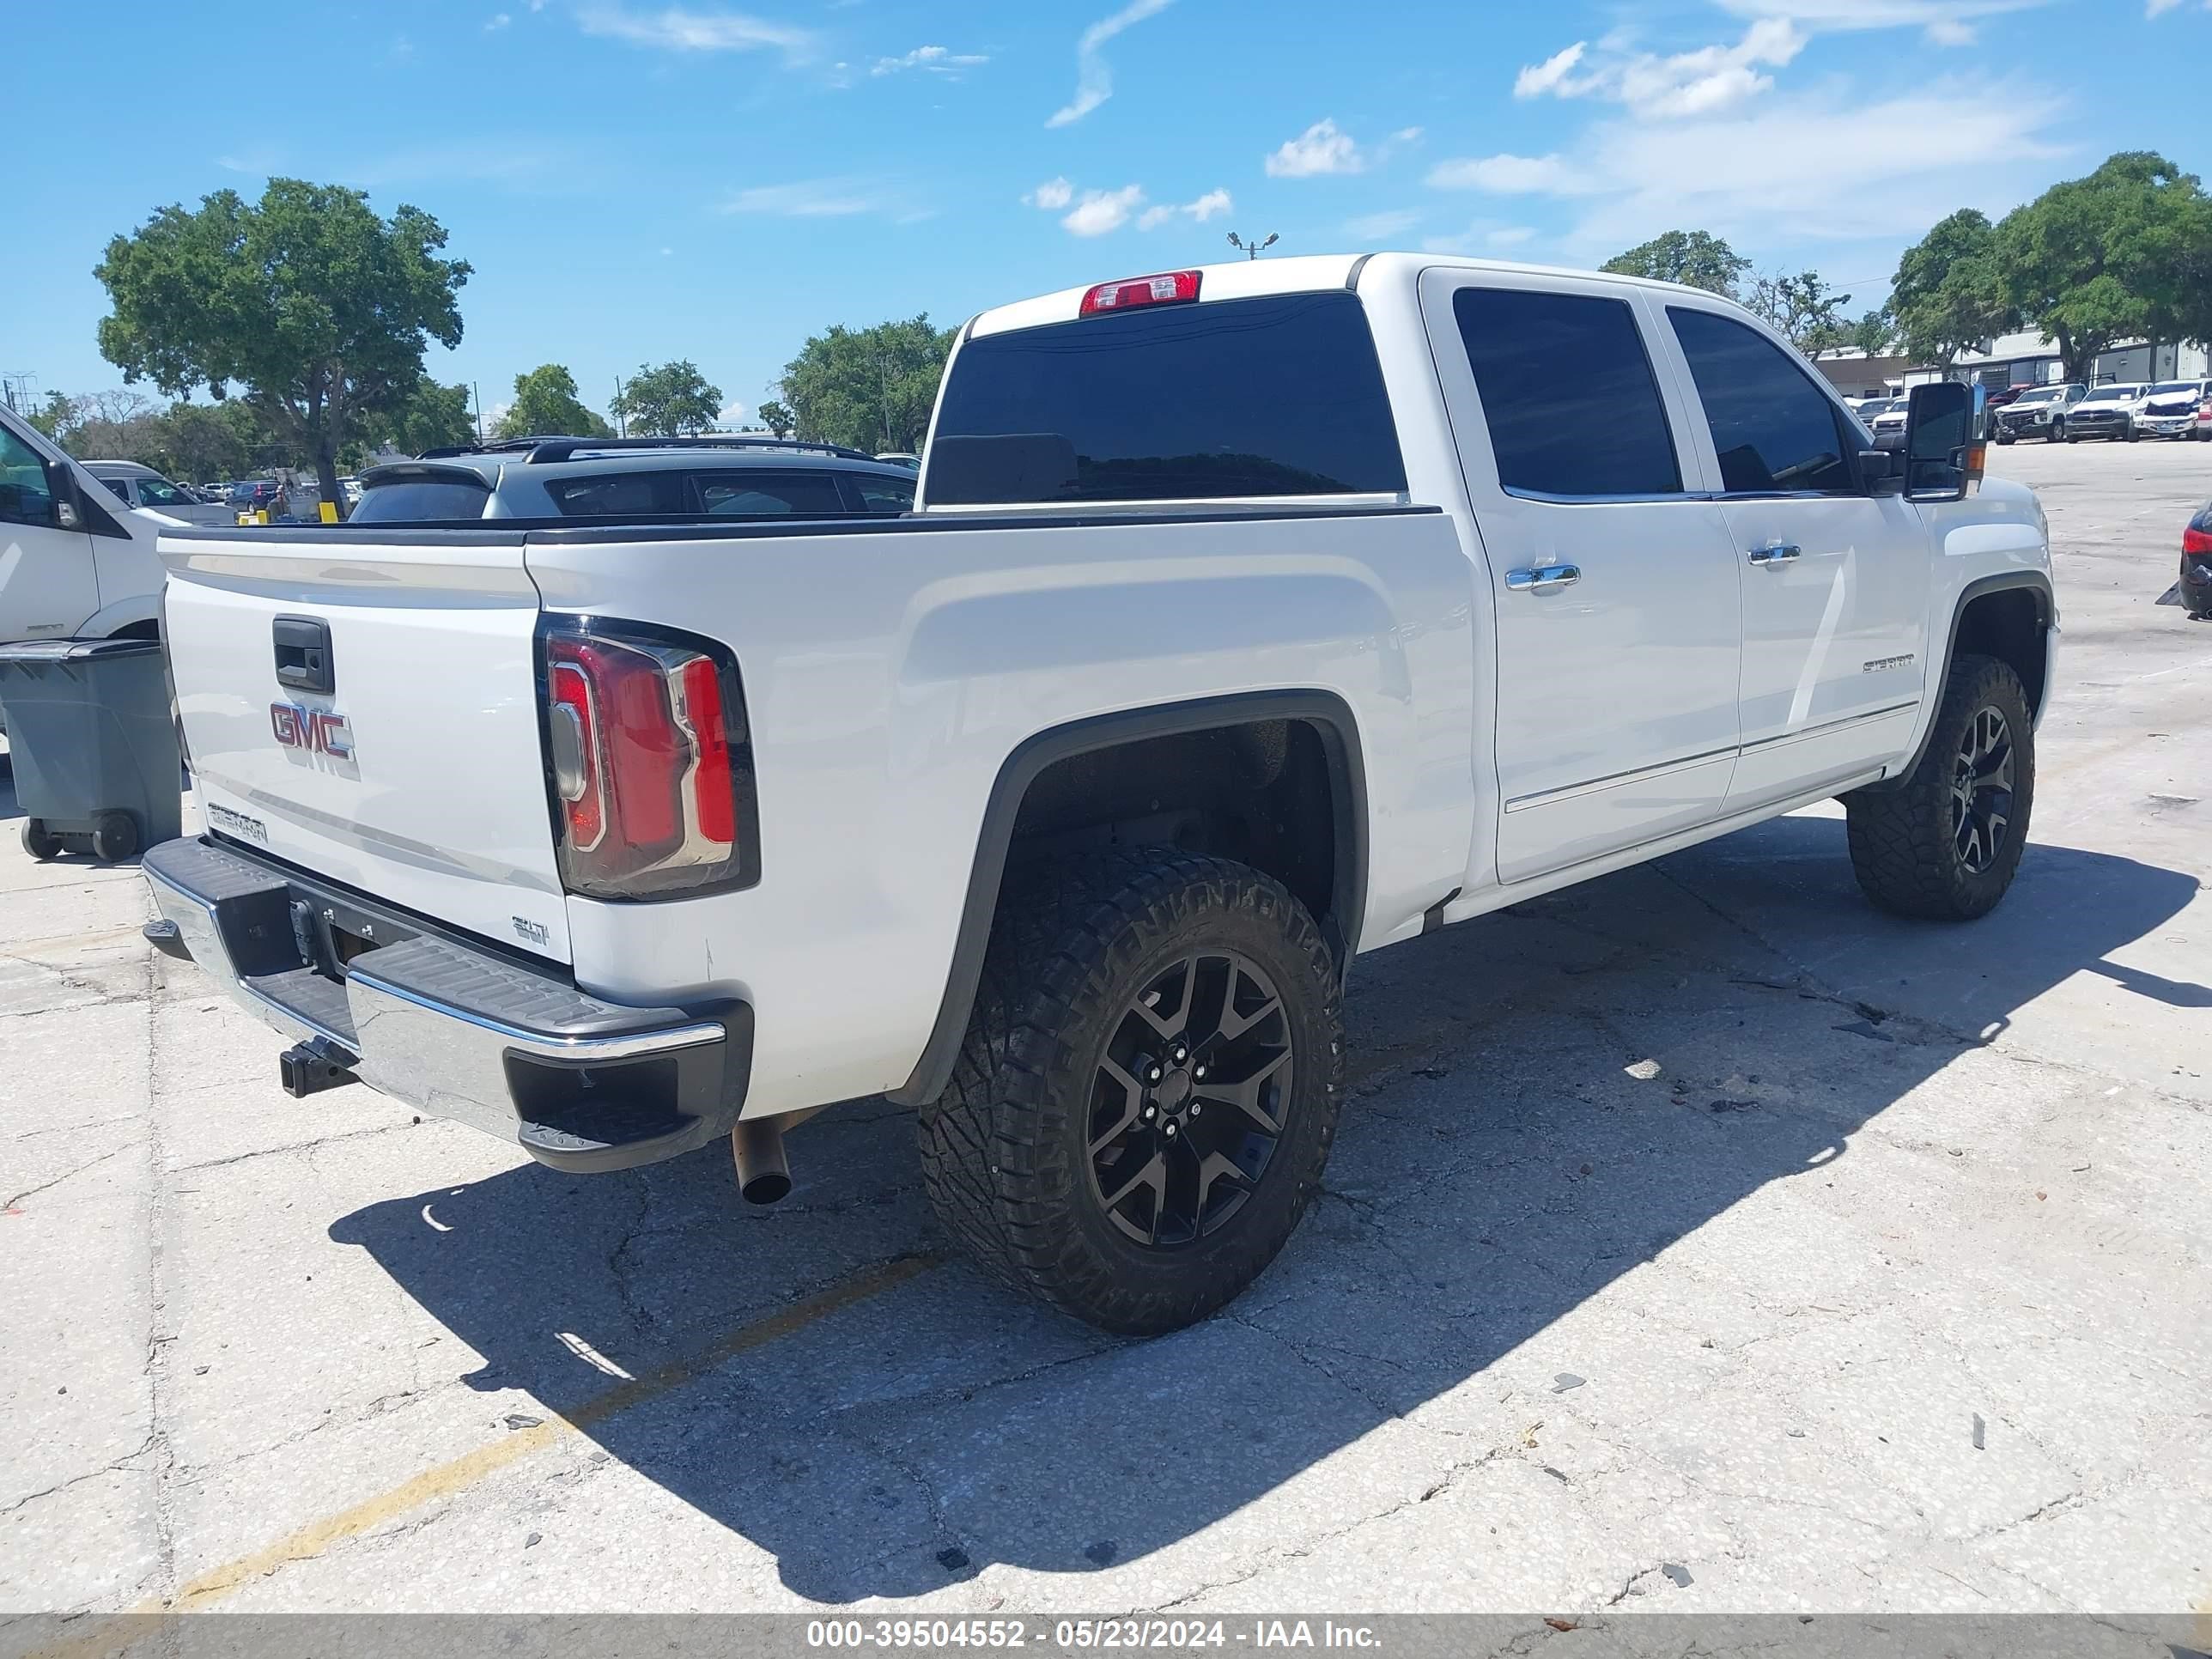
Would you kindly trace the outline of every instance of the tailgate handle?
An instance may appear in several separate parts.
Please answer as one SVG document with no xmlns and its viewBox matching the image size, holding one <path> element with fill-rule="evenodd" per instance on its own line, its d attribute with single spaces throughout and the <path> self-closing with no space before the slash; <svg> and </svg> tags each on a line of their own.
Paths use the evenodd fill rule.
<svg viewBox="0 0 2212 1659">
<path fill-rule="evenodd" d="M 334 667 L 328 623 L 317 618 L 278 617 L 272 623 L 276 679 L 285 687 L 310 693 L 329 695 L 334 692 Z"/>
</svg>

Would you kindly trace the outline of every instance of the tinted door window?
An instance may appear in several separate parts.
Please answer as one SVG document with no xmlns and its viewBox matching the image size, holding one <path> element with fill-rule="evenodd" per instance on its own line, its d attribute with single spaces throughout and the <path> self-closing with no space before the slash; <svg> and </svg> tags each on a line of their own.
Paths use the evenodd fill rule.
<svg viewBox="0 0 2212 1659">
<path fill-rule="evenodd" d="M 1366 313 L 1356 295 L 1340 291 L 1146 307 L 970 339 L 955 358 L 930 447 L 928 494 L 933 504 L 1135 501 L 1403 492 L 1407 478 Z"/>
<path fill-rule="evenodd" d="M 128 479 L 105 477 L 100 480 L 112 494 L 127 504 L 131 502 L 131 495 Z"/>
<path fill-rule="evenodd" d="M 1510 490 L 1570 497 L 1680 494 L 1681 477 L 1668 418 L 1633 312 L 1622 300 L 1514 289 L 1465 289 L 1455 295 L 1454 311 L 1481 398 L 1502 487 Z"/>
<path fill-rule="evenodd" d="M 674 471 L 655 471 L 570 478 L 548 483 L 546 487 L 557 511 L 566 516 L 624 517 L 682 514 L 687 510 L 684 474 Z"/>
<path fill-rule="evenodd" d="M 912 510 L 915 491 L 913 483 L 882 478 L 867 475 L 848 475 L 848 480 L 856 489 L 863 510 L 872 514 L 901 514 Z"/>
<path fill-rule="evenodd" d="M 795 514 L 842 514 L 848 510 L 833 474 L 826 471 L 788 473 L 745 469 L 695 475 L 702 512 L 712 516 L 769 517 Z"/>
<path fill-rule="evenodd" d="M 0 521 L 43 527 L 53 527 L 53 507 L 45 467 L 38 453 L 3 427 L 0 427 Z"/>
<path fill-rule="evenodd" d="M 1787 355 L 1756 331 L 1729 319 L 1704 311 L 1669 307 L 1668 316 L 1691 368 L 1710 426 L 1725 489 L 1732 493 L 1855 492 L 1856 478 L 1847 456 L 1857 446 L 1847 443 L 1836 408 Z"/>
</svg>

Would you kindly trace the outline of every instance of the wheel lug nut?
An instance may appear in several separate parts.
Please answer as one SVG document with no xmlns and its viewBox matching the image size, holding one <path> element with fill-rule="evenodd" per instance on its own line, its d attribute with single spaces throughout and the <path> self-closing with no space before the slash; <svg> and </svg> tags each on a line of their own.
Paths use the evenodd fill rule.
<svg viewBox="0 0 2212 1659">
<path fill-rule="evenodd" d="M 1194 1068 L 1194 1075 L 1195 1079 L 1202 1079 L 1206 1076 L 1207 1067 L 1202 1064 Z"/>
<path fill-rule="evenodd" d="M 1200 1103 L 1193 1102 L 1188 1108 L 1188 1115 L 1194 1118 L 1200 1115 L 1202 1109 Z"/>
<path fill-rule="evenodd" d="M 1155 1119 L 1157 1113 L 1157 1109 L 1148 1105 L 1144 1109 L 1142 1115 L 1143 1120 L 1149 1122 Z"/>
<path fill-rule="evenodd" d="M 1167 1137 L 1173 1138 L 1176 1133 L 1176 1126 L 1171 1121 L 1165 1126 L 1164 1133 Z"/>
</svg>

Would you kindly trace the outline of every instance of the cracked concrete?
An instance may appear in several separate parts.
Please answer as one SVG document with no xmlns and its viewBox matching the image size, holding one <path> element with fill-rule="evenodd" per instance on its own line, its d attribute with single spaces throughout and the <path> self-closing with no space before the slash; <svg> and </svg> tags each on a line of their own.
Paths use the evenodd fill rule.
<svg viewBox="0 0 2212 1659">
<path fill-rule="evenodd" d="M 1113 1341 L 990 1291 L 956 1260 L 820 1317 L 790 1318 L 805 1299 L 943 1245 L 921 1200 L 906 1115 L 872 1101 L 837 1108 L 793 1138 L 794 1198 L 766 1212 L 738 1203 L 721 1148 L 629 1176 L 562 1178 L 488 1139 L 351 1089 L 296 1103 L 275 1087 L 276 1042 L 187 968 L 146 951 L 137 873 L 0 856 L 0 1613 L 126 1609 L 187 1594 L 246 1610 L 915 1608 L 988 1612 L 2201 1610 L 2212 1607 L 2212 1108 L 2203 840 L 2192 802 L 2212 799 L 2212 764 L 2181 714 L 2212 690 L 2212 631 L 2154 605 L 2202 469 L 2180 446 L 2000 452 L 1998 467 L 2049 482 L 2068 644 L 2042 742 L 2034 846 L 2008 905 L 1973 928 L 1917 929 L 1872 913 L 1852 889 L 1836 813 L 1819 809 L 1361 961 L 1351 983 L 1348 1104 L 1325 1187 L 1280 1262 L 1219 1319 L 1142 1346 Z"/>
</svg>

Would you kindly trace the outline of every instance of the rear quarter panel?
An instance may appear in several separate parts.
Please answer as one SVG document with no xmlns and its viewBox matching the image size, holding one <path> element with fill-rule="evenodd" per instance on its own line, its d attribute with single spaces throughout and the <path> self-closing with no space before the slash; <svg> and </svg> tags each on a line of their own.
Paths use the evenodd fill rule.
<svg viewBox="0 0 2212 1659">
<path fill-rule="evenodd" d="M 617 1000 L 742 995 L 756 1008 L 755 1073 L 747 1115 L 772 1113 L 896 1087 L 921 1054 L 943 997 L 987 801 L 1011 752 L 1036 732 L 1099 714 L 1261 690 L 1321 690 L 1340 696 L 1356 717 L 1370 816 L 1364 946 L 1410 932 L 1464 870 L 1472 810 L 1471 570 L 1449 517 L 1412 514 L 1194 521 L 1145 518 L 1049 528 L 1008 521 L 769 538 L 531 543 L 527 563 L 549 608 L 659 623 L 724 640 L 738 656 L 755 744 L 763 843 L 758 887 L 667 906 L 568 901 L 574 965 L 585 988 Z"/>
</svg>

